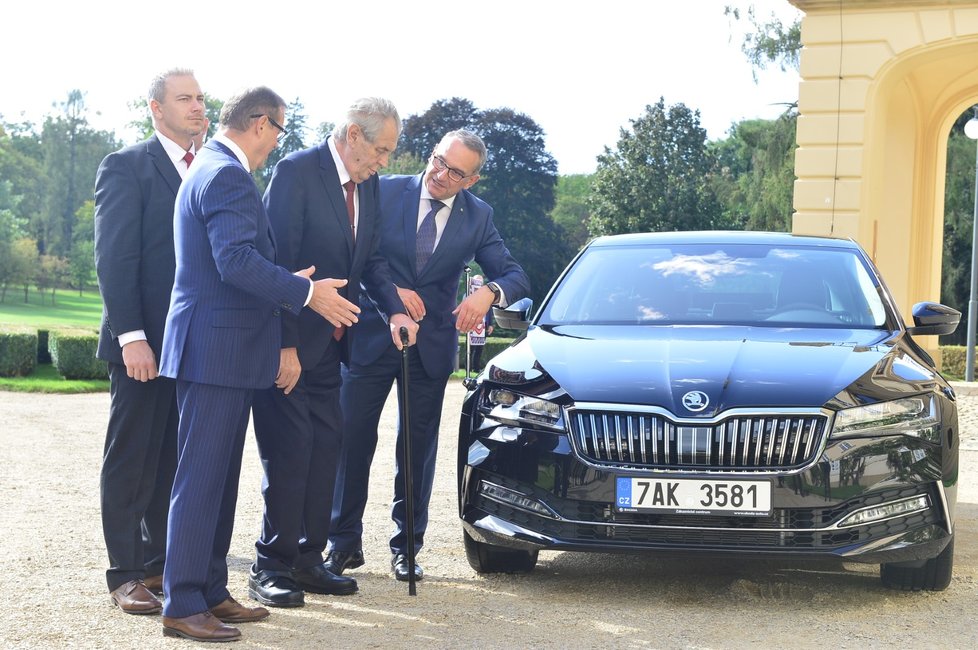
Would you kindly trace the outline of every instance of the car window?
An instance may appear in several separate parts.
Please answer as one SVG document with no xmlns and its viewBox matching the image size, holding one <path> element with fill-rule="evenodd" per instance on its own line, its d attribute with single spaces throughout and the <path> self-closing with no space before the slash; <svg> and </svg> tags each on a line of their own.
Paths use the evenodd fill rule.
<svg viewBox="0 0 978 650">
<path fill-rule="evenodd" d="M 744 324 L 760 326 L 843 327 L 874 328 L 885 324 L 885 310 L 872 276 L 856 251 L 844 248 L 750 245 L 696 245 L 675 246 L 594 246 L 585 251 L 555 289 L 541 315 L 540 324 L 592 323 L 597 324 Z"/>
</svg>

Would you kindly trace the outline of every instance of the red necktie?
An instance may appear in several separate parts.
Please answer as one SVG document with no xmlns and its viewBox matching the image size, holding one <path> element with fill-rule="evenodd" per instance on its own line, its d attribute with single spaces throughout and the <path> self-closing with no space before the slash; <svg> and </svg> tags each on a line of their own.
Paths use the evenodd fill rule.
<svg viewBox="0 0 978 650">
<path fill-rule="evenodd" d="M 351 231 L 354 235 L 355 239 L 355 211 L 354 200 L 356 185 L 351 179 L 342 185 L 346 191 L 346 203 Z"/>
<path fill-rule="evenodd" d="M 194 154 L 189 151 L 187 151 L 183 157 L 182 159 L 184 160 L 187 165 L 188 169 L 194 159 Z"/>
<path fill-rule="evenodd" d="M 346 203 L 349 222 L 351 229 L 351 233 L 354 237 L 355 242 L 355 214 L 354 195 L 356 188 L 356 184 L 351 180 L 343 184 L 346 194 Z M 345 332 L 345 326 L 341 325 L 334 328 L 333 337 L 337 342 L 342 338 Z"/>
</svg>

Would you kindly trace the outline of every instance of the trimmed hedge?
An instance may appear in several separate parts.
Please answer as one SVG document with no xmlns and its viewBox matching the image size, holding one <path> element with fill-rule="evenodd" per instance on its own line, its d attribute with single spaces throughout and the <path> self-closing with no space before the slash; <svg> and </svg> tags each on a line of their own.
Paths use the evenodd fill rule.
<svg viewBox="0 0 978 650">
<path fill-rule="evenodd" d="M 34 372 L 36 366 L 38 334 L 36 330 L 27 327 L 3 326 L 0 330 L 0 376 L 8 377 L 27 376 Z"/>
<path fill-rule="evenodd" d="M 516 338 L 506 338 L 488 337 L 481 356 L 481 363 L 484 368 L 487 365 L 488 361 L 508 347 Z M 459 336 L 458 369 L 464 372 L 466 359 L 466 336 Z"/>
<path fill-rule="evenodd" d="M 98 334 L 92 330 L 74 329 L 50 330 L 48 347 L 52 363 L 61 375 L 67 379 L 104 379 L 108 378 L 107 362 L 95 358 L 98 340 Z"/>
<path fill-rule="evenodd" d="M 964 378 L 966 374 L 967 350 L 967 346 L 941 346 L 941 367 L 943 375 L 953 378 Z"/>
</svg>

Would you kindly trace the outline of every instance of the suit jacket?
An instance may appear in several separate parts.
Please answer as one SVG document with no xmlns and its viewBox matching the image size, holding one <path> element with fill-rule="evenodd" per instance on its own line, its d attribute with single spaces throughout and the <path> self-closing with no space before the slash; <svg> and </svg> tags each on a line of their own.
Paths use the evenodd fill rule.
<svg viewBox="0 0 978 650">
<path fill-rule="evenodd" d="M 298 315 L 309 293 L 309 281 L 275 265 L 275 241 L 261 198 L 250 173 L 224 144 L 211 140 L 201 149 L 177 195 L 174 223 L 176 272 L 165 329 L 160 374 L 177 379 L 235 388 L 256 389 L 271 387 L 279 367 L 281 334 L 280 315 L 284 310 Z"/>
<path fill-rule="evenodd" d="M 278 264 L 291 271 L 301 270 L 312 265 L 316 267 L 314 278 L 348 279 L 348 284 L 339 290 L 344 297 L 352 296 L 355 302 L 361 281 L 376 299 L 385 315 L 406 312 L 392 282 L 386 260 L 377 253 L 380 239 L 378 181 L 375 175 L 358 185 L 359 215 L 355 246 L 349 224 L 345 195 L 328 144 L 325 139 L 320 145 L 290 154 L 277 164 L 263 198 L 276 239 Z M 305 310 L 297 316 L 286 313 L 282 315 L 282 347 L 297 347 L 300 363 L 305 368 L 316 366 L 333 337 L 334 326 L 312 310 Z"/>
<path fill-rule="evenodd" d="M 174 275 L 173 216 L 175 198 L 182 179 L 157 137 L 153 136 L 147 140 L 108 155 L 100 164 L 95 182 L 95 253 L 96 269 L 103 302 L 103 315 L 96 357 L 113 363 L 123 364 L 118 335 L 142 329 L 156 357 L 160 358 L 164 327 Z"/>
<path fill-rule="evenodd" d="M 420 324 L 416 346 L 426 373 L 433 378 L 447 376 L 452 372 L 457 354 L 458 336 L 452 312 L 457 304 L 457 295 L 464 266 L 474 259 L 483 270 L 487 282 L 497 282 L 511 303 L 529 293 L 529 281 L 524 271 L 509 252 L 494 225 L 492 207 L 465 189 L 456 196 L 446 227 L 431 257 L 419 274 L 415 270 L 417 222 L 423 175 L 413 176 L 385 176 L 380 179 L 380 203 L 382 219 L 380 253 L 387 259 L 394 285 L 415 290 L 425 303 L 426 315 Z M 369 294 L 361 294 L 360 304 L 362 311 L 359 323 L 351 329 L 351 360 L 358 365 L 369 365 L 393 345 L 389 332 Z"/>
</svg>

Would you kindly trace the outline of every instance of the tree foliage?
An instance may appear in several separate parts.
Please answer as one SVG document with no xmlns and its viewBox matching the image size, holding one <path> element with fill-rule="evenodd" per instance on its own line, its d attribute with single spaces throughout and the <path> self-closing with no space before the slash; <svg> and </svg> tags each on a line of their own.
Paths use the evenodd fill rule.
<svg viewBox="0 0 978 650">
<path fill-rule="evenodd" d="M 770 65 L 777 65 L 783 72 L 790 69 L 798 71 L 801 46 L 801 32 L 799 19 L 787 25 L 772 13 L 767 19 L 761 19 L 757 16 L 755 8 L 752 4 L 744 12 L 739 7 L 727 5 L 724 13 L 735 22 L 744 19 L 750 23 L 752 30 L 745 33 L 741 46 L 742 51 L 754 68 L 756 81 L 756 70 L 765 69 Z"/>
<path fill-rule="evenodd" d="M 749 230 L 790 231 L 793 209 L 794 159 L 797 112 L 790 108 L 776 120 L 749 120 L 733 125 L 727 139 L 710 144 L 718 163 L 718 168 L 712 179 L 713 188 L 723 209 L 723 218 L 730 226 Z"/>
<path fill-rule="evenodd" d="M 551 213 L 551 217 L 555 224 L 562 228 L 568 245 L 571 250 L 579 250 L 589 239 L 588 223 L 591 214 L 587 204 L 587 199 L 590 194 L 594 180 L 594 175 L 577 174 L 561 176 L 558 180 L 555 196 L 555 205 Z"/>
<path fill-rule="evenodd" d="M 974 222 L 976 172 L 976 143 L 963 134 L 963 124 L 972 116 L 969 110 L 955 123 L 948 140 L 945 186 L 944 231 L 941 293 L 941 302 L 968 315 L 972 266 L 972 241 Z M 940 338 L 943 345 L 963 345 L 967 342 L 968 323 L 965 315 L 963 325 L 950 335 Z"/>
<path fill-rule="evenodd" d="M 681 103 L 667 107 L 662 97 L 656 104 L 647 106 L 644 114 L 631 122 L 632 130 L 621 129 L 616 150 L 605 148 L 605 153 L 599 156 L 592 193 L 588 205 L 592 212 L 589 224 L 590 234 L 597 235 L 651 231 L 703 230 L 729 226 L 721 217 L 721 209 L 709 180 L 715 168 L 715 161 L 706 145 L 706 131 L 700 125 L 698 111 L 693 111 Z"/>
<path fill-rule="evenodd" d="M 304 106 L 298 98 L 286 106 L 286 122 L 284 126 L 287 132 L 278 145 L 269 155 L 263 167 L 254 172 L 260 192 L 263 193 L 271 179 L 275 165 L 288 154 L 306 148 L 307 130 L 307 119 Z"/>
</svg>

